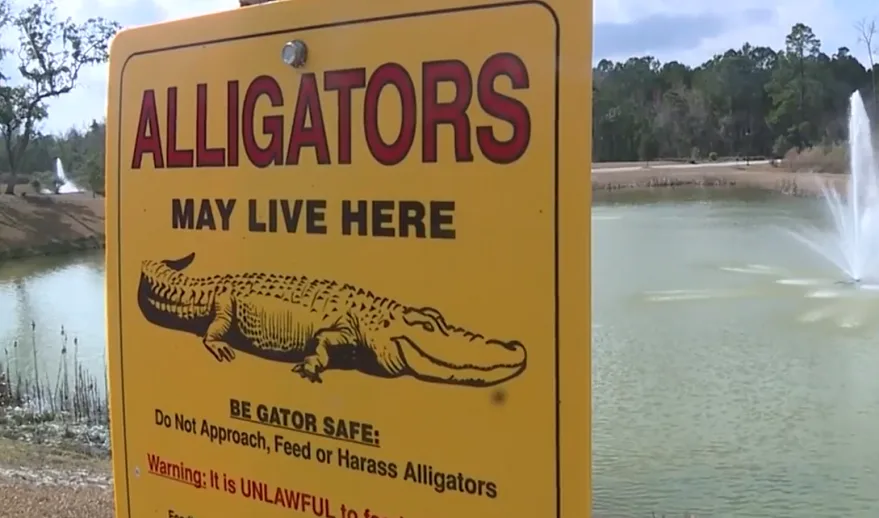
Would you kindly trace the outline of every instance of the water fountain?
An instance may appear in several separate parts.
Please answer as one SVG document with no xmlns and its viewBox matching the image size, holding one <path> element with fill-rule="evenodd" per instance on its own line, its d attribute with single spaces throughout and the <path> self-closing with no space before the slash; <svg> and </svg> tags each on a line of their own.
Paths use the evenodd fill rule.
<svg viewBox="0 0 879 518">
<path fill-rule="evenodd" d="M 804 227 L 790 232 L 795 238 L 832 263 L 845 277 L 845 281 L 861 288 L 879 289 L 879 170 L 875 158 L 869 119 L 860 94 L 855 90 L 850 99 L 850 109 L 848 123 L 849 136 L 848 145 L 850 169 L 845 196 L 827 182 L 821 183 L 822 197 L 833 223 L 832 229 L 821 229 L 815 226 Z"/>
<path fill-rule="evenodd" d="M 727 265 L 719 267 L 722 271 L 753 276 L 755 281 L 729 289 L 709 288 L 648 291 L 643 296 L 650 302 L 693 301 L 711 299 L 785 297 L 798 308 L 800 322 L 807 323 L 833 322 L 837 327 L 850 329 L 868 327 L 874 331 L 879 329 L 879 319 L 869 317 L 879 313 L 879 166 L 873 144 L 869 118 L 860 94 L 856 91 L 850 98 L 848 149 L 850 174 L 838 178 L 845 181 L 845 187 L 839 190 L 836 183 L 821 181 L 821 198 L 830 224 L 821 226 L 807 223 L 797 222 L 779 229 L 804 245 L 834 268 L 834 273 L 821 274 L 820 278 L 805 276 L 795 268 L 759 264 Z"/>
<path fill-rule="evenodd" d="M 57 192 L 61 194 L 78 193 L 83 191 L 78 186 L 66 177 L 62 162 L 60 158 L 55 158 L 55 168 L 56 178 L 61 184 Z"/>
</svg>

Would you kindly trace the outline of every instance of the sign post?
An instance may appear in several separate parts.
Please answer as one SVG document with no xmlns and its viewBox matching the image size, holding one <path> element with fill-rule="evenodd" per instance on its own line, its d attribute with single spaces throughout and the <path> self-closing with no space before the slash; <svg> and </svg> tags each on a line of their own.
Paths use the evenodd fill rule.
<svg viewBox="0 0 879 518">
<path fill-rule="evenodd" d="M 283 517 L 293 512 L 331 518 L 526 517 L 580 518 L 590 514 L 590 276 L 591 2 L 572 0 L 497 2 L 328 2 L 280 1 L 121 32 L 112 43 L 107 127 L 108 347 L 116 517 Z"/>
</svg>

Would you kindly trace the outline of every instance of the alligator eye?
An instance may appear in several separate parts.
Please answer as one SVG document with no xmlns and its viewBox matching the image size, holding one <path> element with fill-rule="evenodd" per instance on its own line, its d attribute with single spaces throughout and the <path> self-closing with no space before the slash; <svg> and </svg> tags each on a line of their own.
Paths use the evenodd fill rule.
<svg viewBox="0 0 879 518">
<path fill-rule="evenodd" d="M 424 329 L 429 332 L 433 332 L 434 330 L 434 329 L 433 325 L 429 323 L 424 323 L 426 324 L 423 324 Z"/>
</svg>

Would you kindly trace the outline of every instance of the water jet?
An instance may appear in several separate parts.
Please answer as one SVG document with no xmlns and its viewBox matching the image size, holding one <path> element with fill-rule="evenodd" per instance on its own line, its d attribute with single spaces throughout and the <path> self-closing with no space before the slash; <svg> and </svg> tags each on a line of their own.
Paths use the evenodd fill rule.
<svg viewBox="0 0 879 518">
<path fill-rule="evenodd" d="M 832 219 L 832 229 L 823 229 L 813 226 L 790 232 L 793 236 L 834 265 L 846 279 L 843 283 L 859 287 L 866 283 L 879 284 L 879 202 L 879 171 L 875 158 L 869 118 L 859 92 L 855 91 L 850 98 L 848 129 L 849 174 L 846 179 L 847 187 L 844 195 L 827 181 L 821 183 L 821 195 L 826 209 Z"/>
<path fill-rule="evenodd" d="M 60 185 L 57 192 L 61 194 L 78 193 L 83 191 L 76 184 L 66 177 L 62 162 L 60 158 L 55 158 L 55 168 L 56 178 Z"/>
</svg>

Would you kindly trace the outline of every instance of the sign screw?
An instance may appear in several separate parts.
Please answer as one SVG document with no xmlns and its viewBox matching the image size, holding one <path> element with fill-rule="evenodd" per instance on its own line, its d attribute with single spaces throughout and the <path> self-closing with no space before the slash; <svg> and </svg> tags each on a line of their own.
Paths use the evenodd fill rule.
<svg viewBox="0 0 879 518">
<path fill-rule="evenodd" d="M 284 63 L 295 68 L 298 68 L 304 65 L 306 61 L 308 52 L 306 44 L 299 39 L 286 42 L 282 48 L 281 57 Z"/>
</svg>

